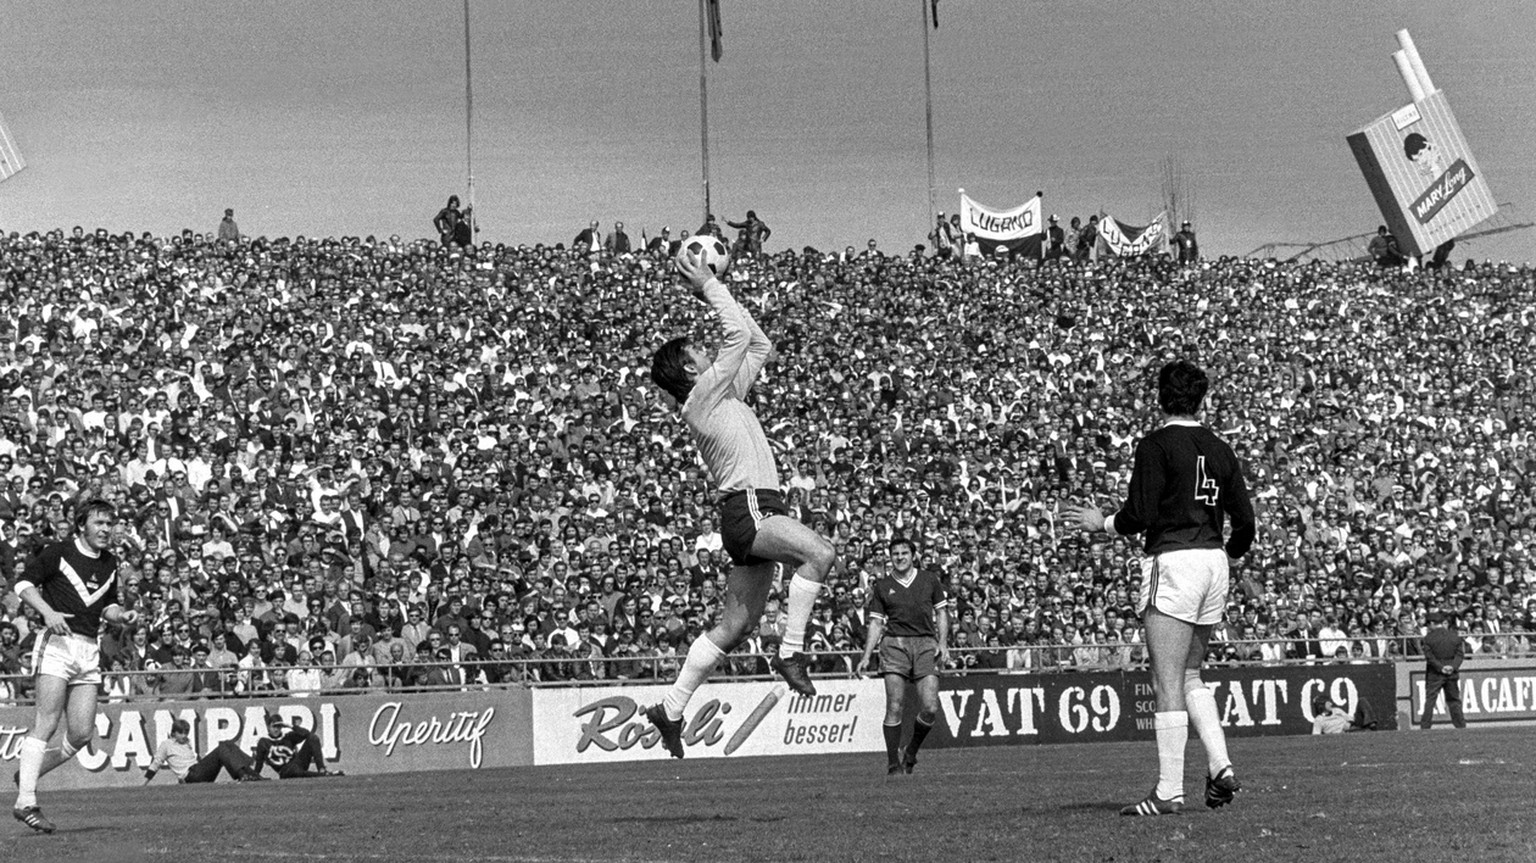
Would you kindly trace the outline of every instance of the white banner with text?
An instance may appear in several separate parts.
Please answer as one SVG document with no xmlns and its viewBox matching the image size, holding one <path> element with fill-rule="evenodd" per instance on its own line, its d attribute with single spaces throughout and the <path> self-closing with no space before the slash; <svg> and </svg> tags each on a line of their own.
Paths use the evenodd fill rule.
<svg viewBox="0 0 1536 863">
<path fill-rule="evenodd" d="M 816 680 L 818 695 L 807 697 L 790 694 L 781 682 L 706 683 L 694 695 L 685 714 L 684 742 L 688 758 L 882 751 L 884 747 L 880 726 L 884 715 L 884 688 L 879 679 Z M 654 685 L 534 690 L 533 695 L 533 756 L 535 765 L 603 762 L 667 758 L 656 731 L 642 714 L 647 705 L 661 701 L 668 687 Z"/>
</svg>

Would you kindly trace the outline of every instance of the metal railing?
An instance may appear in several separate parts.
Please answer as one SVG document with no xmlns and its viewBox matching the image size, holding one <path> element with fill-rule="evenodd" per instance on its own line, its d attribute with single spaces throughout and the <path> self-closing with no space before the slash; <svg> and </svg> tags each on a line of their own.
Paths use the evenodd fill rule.
<svg viewBox="0 0 1536 863">
<path fill-rule="evenodd" d="M 631 681 L 669 682 L 684 659 L 679 653 L 617 656 L 522 656 L 459 662 L 410 663 L 399 665 L 362 664 L 235 667 L 191 667 L 103 672 L 99 698 L 106 703 L 270 697 L 305 697 L 379 693 L 445 692 L 516 687 L 610 685 Z M 1139 642 L 1043 644 L 950 648 L 951 664 L 940 673 L 1047 674 L 1061 672 L 1134 670 L 1145 667 L 1145 645 Z M 1319 665 L 1377 661 L 1422 661 L 1415 636 L 1371 636 L 1335 640 L 1350 646 L 1349 657 L 1297 653 L 1334 639 L 1273 639 L 1212 642 L 1208 666 Z M 1536 656 L 1536 633 L 1521 632 L 1471 636 L 1487 648 L 1468 657 L 1517 659 Z M 722 660 L 711 680 L 773 680 L 767 653 L 732 653 Z M 811 673 L 818 678 L 851 677 L 862 650 L 815 651 Z M 0 706 L 32 704 L 31 675 L 0 675 Z M 1366 647 L 1363 656 L 1354 652 L 1356 644 Z M 879 674 L 874 662 L 867 673 Z M 1226 657 L 1229 646 L 1239 655 Z"/>
</svg>

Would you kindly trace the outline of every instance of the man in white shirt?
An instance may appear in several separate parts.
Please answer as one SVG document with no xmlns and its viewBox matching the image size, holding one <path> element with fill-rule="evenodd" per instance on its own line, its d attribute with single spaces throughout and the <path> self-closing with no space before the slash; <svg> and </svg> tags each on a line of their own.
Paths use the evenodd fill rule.
<svg viewBox="0 0 1536 863">
<path fill-rule="evenodd" d="M 169 767 L 179 783 L 206 783 L 215 781 L 221 770 L 227 772 L 232 780 L 247 781 L 260 778 L 252 769 L 255 760 L 231 741 L 222 742 L 205 756 L 199 759 L 190 739 L 191 724 L 186 720 L 178 718 L 172 724 L 170 736 L 160 742 L 149 765 L 144 768 L 145 784 L 149 784 L 161 768 Z"/>
</svg>

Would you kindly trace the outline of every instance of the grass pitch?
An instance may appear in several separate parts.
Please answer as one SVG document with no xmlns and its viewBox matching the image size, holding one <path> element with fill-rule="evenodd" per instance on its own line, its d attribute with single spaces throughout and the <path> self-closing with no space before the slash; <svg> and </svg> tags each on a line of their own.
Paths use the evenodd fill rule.
<svg viewBox="0 0 1536 863">
<path fill-rule="evenodd" d="M 1536 728 L 1513 728 L 1236 740 L 1232 747 L 1245 788 L 1232 805 L 1215 812 L 1204 809 L 1198 744 L 1191 744 L 1185 814 L 1147 819 L 1118 817 L 1118 807 L 1136 800 L 1154 783 L 1155 757 L 1152 743 L 927 751 L 912 776 L 885 777 L 883 755 L 649 761 L 606 767 L 550 767 L 173 787 L 42 793 L 41 802 L 60 832 L 44 837 L 12 821 L 0 836 L 0 861 L 390 861 L 394 863 L 556 863 L 560 861 L 1086 861 L 1222 861 L 1226 863 L 1477 861 L 1536 861 Z"/>
</svg>

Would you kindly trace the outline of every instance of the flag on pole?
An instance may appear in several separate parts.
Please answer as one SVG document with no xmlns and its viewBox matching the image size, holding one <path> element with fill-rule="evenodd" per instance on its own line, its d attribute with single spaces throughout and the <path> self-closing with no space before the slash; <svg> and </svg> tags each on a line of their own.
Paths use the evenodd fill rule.
<svg viewBox="0 0 1536 863">
<path fill-rule="evenodd" d="M 708 13 L 707 17 L 712 59 L 717 63 L 721 60 L 723 53 L 723 34 L 719 0 L 705 0 Z"/>
<path fill-rule="evenodd" d="M 7 179 L 24 168 L 26 163 L 17 149 L 14 138 L 5 124 L 3 116 L 0 116 L 0 181 Z"/>
<path fill-rule="evenodd" d="M 937 11 L 938 10 L 939 0 L 931 0 L 930 4 L 931 12 L 932 27 L 936 30 L 939 27 Z"/>
</svg>

